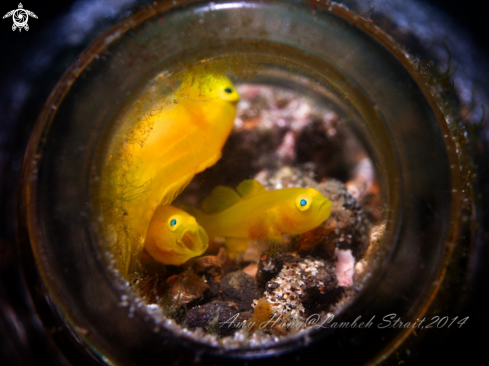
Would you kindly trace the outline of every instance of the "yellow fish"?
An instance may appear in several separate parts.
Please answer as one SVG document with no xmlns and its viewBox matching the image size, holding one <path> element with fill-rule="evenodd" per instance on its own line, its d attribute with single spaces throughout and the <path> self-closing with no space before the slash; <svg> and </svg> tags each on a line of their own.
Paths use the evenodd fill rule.
<svg viewBox="0 0 489 366">
<path fill-rule="evenodd" d="M 123 226 L 128 240 L 123 252 L 123 275 L 128 273 L 142 247 L 150 221 L 158 205 L 166 205 L 172 202 L 190 182 L 194 175 L 215 164 L 221 158 L 221 150 L 233 127 L 239 95 L 228 77 L 197 74 L 186 78 L 175 92 L 173 103 L 160 109 L 154 109 L 142 122 L 151 131 L 145 140 L 126 144 L 125 153 L 129 160 L 129 168 L 123 166 L 126 197 L 122 197 Z"/>
<path fill-rule="evenodd" d="M 255 180 L 245 180 L 239 184 L 236 191 L 228 187 L 218 186 L 204 200 L 202 206 L 203 211 L 194 208 L 184 207 L 195 217 L 197 221 L 206 231 L 209 237 L 223 237 L 227 238 L 277 241 L 281 239 L 283 234 L 296 235 L 304 233 L 317 227 L 329 217 L 331 210 L 331 202 L 314 188 L 287 188 L 271 191 L 267 191 L 264 186 Z M 234 245 L 239 246 L 232 248 L 230 244 L 228 248 L 236 254 L 246 249 L 246 244 L 233 241 Z"/>
<path fill-rule="evenodd" d="M 196 222 L 195 218 L 184 211 L 171 205 L 160 205 L 156 210 L 150 222 L 145 240 L 145 247 L 153 258 L 165 264 L 174 265 L 179 265 L 184 263 L 191 258 L 201 255 L 207 250 L 209 242 L 208 237 L 204 229 Z"/>
</svg>

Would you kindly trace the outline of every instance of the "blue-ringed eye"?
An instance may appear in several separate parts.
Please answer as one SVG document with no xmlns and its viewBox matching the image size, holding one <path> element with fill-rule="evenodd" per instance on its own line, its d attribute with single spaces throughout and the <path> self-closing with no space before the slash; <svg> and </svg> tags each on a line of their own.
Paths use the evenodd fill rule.
<svg viewBox="0 0 489 366">
<path fill-rule="evenodd" d="M 231 94 L 233 91 L 233 89 L 229 87 L 228 87 L 224 89 L 225 92 L 229 94 Z"/>
<path fill-rule="evenodd" d="M 308 195 L 304 194 L 302 195 L 300 195 L 296 200 L 296 206 L 300 211 L 304 211 L 308 210 L 311 205 L 311 199 Z"/>
<path fill-rule="evenodd" d="M 179 227 L 181 222 L 180 217 L 179 215 L 173 215 L 173 216 L 169 218 L 167 222 L 167 226 L 170 231 L 176 231 L 178 227 Z"/>
</svg>

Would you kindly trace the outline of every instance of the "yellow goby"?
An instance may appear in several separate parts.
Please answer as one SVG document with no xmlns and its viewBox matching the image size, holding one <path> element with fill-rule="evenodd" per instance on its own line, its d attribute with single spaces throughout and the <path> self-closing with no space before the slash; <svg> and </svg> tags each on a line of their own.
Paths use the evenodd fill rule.
<svg viewBox="0 0 489 366">
<path fill-rule="evenodd" d="M 196 174 L 215 164 L 221 158 L 221 150 L 233 127 L 239 95 L 229 79 L 223 76 L 197 74 L 186 78 L 175 92 L 173 103 L 151 113 L 142 121 L 147 126 L 152 126 L 149 134 L 145 140 L 126 144 L 125 154 L 130 160 L 130 167 L 126 169 L 124 179 L 129 198 L 122 199 L 124 225 L 128 238 L 123 257 L 123 272 L 127 275 L 132 264 L 142 248 L 150 221 L 158 205 L 168 205 L 184 189 Z"/>
<path fill-rule="evenodd" d="M 145 240 L 145 247 L 153 258 L 167 265 L 179 265 L 194 257 L 201 255 L 208 249 L 208 237 L 204 229 L 196 222 L 195 218 L 184 211 L 171 205 L 160 205 L 156 210 L 150 222 Z"/>
<path fill-rule="evenodd" d="M 314 188 L 287 188 L 271 191 L 267 191 L 264 186 L 255 180 L 245 180 L 238 186 L 236 191 L 228 187 L 219 186 L 214 189 L 209 196 L 205 198 L 202 204 L 202 211 L 194 208 L 186 207 L 184 208 L 193 215 L 197 221 L 206 231 L 209 237 L 219 237 L 258 240 L 269 240 L 274 241 L 282 239 L 283 234 L 296 235 L 304 233 L 317 227 L 329 217 L 331 210 L 331 202 Z M 247 248 L 242 246 L 233 248 L 228 246 L 231 252 L 237 254 Z"/>
</svg>

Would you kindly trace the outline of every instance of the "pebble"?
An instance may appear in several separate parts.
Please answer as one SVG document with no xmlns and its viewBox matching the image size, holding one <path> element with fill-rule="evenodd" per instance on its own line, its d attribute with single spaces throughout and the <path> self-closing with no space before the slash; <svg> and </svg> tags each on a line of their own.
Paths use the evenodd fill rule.
<svg viewBox="0 0 489 366">
<path fill-rule="evenodd" d="M 333 299 L 338 299 L 336 293 L 342 290 L 337 290 L 338 282 L 334 271 L 329 262 L 320 259 L 306 258 L 300 258 L 296 256 L 291 260 L 284 260 L 282 268 L 278 274 L 265 285 L 266 289 L 264 295 L 271 305 L 274 313 L 285 315 L 289 320 L 298 321 L 304 321 L 304 316 L 308 315 L 320 310 L 324 310 L 334 303 Z"/>
<path fill-rule="evenodd" d="M 276 253 L 272 253 L 269 251 L 265 251 L 262 255 L 258 264 L 258 270 L 256 276 L 257 282 L 263 287 L 266 283 L 279 274 L 282 269 L 285 262 L 292 262 L 300 260 L 299 257 L 290 253 L 286 253 L 280 252 Z"/>
<path fill-rule="evenodd" d="M 201 277 L 205 278 L 205 281 L 209 287 L 209 290 L 207 294 L 208 297 L 213 298 L 219 295 L 220 287 L 220 283 L 222 279 L 223 275 L 222 260 L 217 256 L 205 256 L 197 259 L 192 266 L 192 271 Z"/>
<path fill-rule="evenodd" d="M 184 272 L 180 274 L 169 278 L 168 277 L 167 282 L 170 286 L 166 294 L 166 301 L 168 301 L 174 306 L 178 307 L 192 303 L 197 300 L 203 298 L 205 293 L 209 290 L 209 287 L 201 277 L 194 273 Z"/>
<path fill-rule="evenodd" d="M 239 324 L 242 323 L 251 316 L 251 313 L 240 313 L 237 307 L 223 301 L 214 301 L 201 306 L 196 306 L 188 311 L 182 325 L 186 328 L 193 330 L 200 327 L 206 332 L 211 334 L 215 334 L 222 337 L 231 335 L 239 329 Z M 235 319 L 234 322 L 229 319 Z"/>
<path fill-rule="evenodd" d="M 257 299 L 261 297 L 261 293 L 255 280 L 249 275 L 242 271 L 237 271 L 229 273 L 223 277 L 220 286 L 222 299 L 226 301 L 231 301 L 237 304 L 239 310 L 244 311 L 251 310 L 251 305 L 254 299 Z"/>
</svg>

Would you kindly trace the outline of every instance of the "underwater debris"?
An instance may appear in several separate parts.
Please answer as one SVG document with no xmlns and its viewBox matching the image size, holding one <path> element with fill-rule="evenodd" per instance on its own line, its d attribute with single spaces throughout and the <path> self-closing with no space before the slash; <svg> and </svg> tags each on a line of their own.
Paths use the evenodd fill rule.
<svg viewBox="0 0 489 366">
<path fill-rule="evenodd" d="M 312 230 L 301 235 L 297 244 L 297 251 L 301 256 L 314 255 L 329 260 L 335 259 L 335 240 L 336 234 L 331 228 L 327 228 L 323 226 L 320 226 Z"/>
<path fill-rule="evenodd" d="M 229 272 L 224 276 L 220 284 L 221 295 L 223 300 L 235 303 L 240 311 L 245 311 L 250 310 L 254 299 L 260 297 L 260 291 L 256 282 L 251 276 L 242 271 Z"/>
<path fill-rule="evenodd" d="M 240 313 L 237 307 L 223 301 L 216 301 L 197 306 L 188 311 L 182 325 L 186 328 L 193 330 L 197 328 L 202 328 L 205 332 L 223 337 L 231 335 L 239 329 L 239 327 L 227 326 L 222 326 L 222 324 L 227 322 L 230 319 L 234 319 L 237 324 L 242 323 L 250 317 L 252 313 Z"/>
<path fill-rule="evenodd" d="M 259 284 L 263 286 L 274 277 L 281 271 L 285 262 L 289 262 L 298 261 L 299 257 L 291 253 L 271 251 L 265 251 L 261 257 L 258 266 L 258 270 L 256 275 L 256 279 Z"/>
<path fill-rule="evenodd" d="M 205 279 L 205 281 L 209 287 L 209 291 L 206 295 L 210 298 L 214 298 L 219 296 L 220 290 L 220 283 L 224 274 L 224 270 L 226 269 L 227 254 L 225 249 L 221 248 L 219 252 L 215 257 L 210 255 L 201 257 L 196 259 L 194 263 L 192 264 L 191 269 L 194 273 Z"/>
<path fill-rule="evenodd" d="M 167 299 L 177 306 L 188 304 L 202 298 L 204 294 L 209 288 L 209 287 L 200 276 L 193 273 L 184 272 L 178 275 L 175 275 L 167 279 L 167 283 L 170 287 L 167 293 Z"/>
<path fill-rule="evenodd" d="M 131 283 L 138 295 L 142 298 L 149 304 L 159 304 L 164 308 L 167 316 L 178 320 L 184 312 L 185 308 L 194 304 L 210 301 L 220 293 L 219 283 L 223 274 L 223 269 L 221 265 L 222 256 L 205 256 L 199 258 L 189 266 L 187 270 L 179 271 L 177 267 L 165 267 L 151 258 L 143 263 L 147 270 L 131 274 Z"/>
<path fill-rule="evenodd" d="M 282 269 L 276 276 L 266 283 L 264 297 L 270 306 L 272 316 L 268 323 L 274 326 L 260 328 L 277 336 L 281 335 L 294 334 L 308 326 L 306 322 L 308 315 L 330 309 L 331 305 L 335 303 L 342 294 L 342 289 L 337 287 L 338 283 L 333 267 L 327 261 L 310 258 L 301 258 L 293 254 L 283 261 Z M 254 302 L 255 309 L 259 302 Z"/>
<path fill-rule="evenodd" d="M 352 254 L 351 250 L 346 250 L 336 249 L 335 253 L 337 258 L 335 272 L 338 279 L 338 286 L 348 287 L 353 285 L 353 278 L 355 263 L 355 259 Z"/>
<path fill-rule="evenodd" d="M 346 188 L 345 184 L 333 179 L 328 180 L 315 186 L 318 191 L 330 198 L 332 203 L 331 214 L 327 221 L 321 226 L 327 229 L 322 232 L 326 234 L 316 247 L 308 253 L 320 256 L 330 260 L 332 248 L 337 248 L 346 250 L 350 249 L 357 260 L 361 259 L 364 255 L 370 243 L 369 236 L 371 228 L 371 223 L 364 213 L 362 207 Z M 302 253 L 306 254 L 305 249 Z"/>
<path fill-rule="evenodd" d="M 274 328 L 268 323 L 273 316 L 271 304 L 267 300 L 266 298 L 262 297 L 253 302 L 254 307 L 253 316 L 247 321 L 248 325 L 249 332 L 253 333 L 260 329 L 264 331 L 269 331 Z"/>
<path fill-rule="evenodd" d="M 164 296 L 168 288 L 165 277 L 158 272 L 152 271 L 146 271 L 142 272 L 137 272 L 131 275 L 131 282 L 135 291 L 138 295 L 141 298 L 149 304 L 157 304 Z"/>
</svg>

